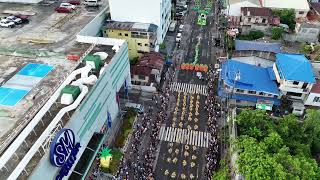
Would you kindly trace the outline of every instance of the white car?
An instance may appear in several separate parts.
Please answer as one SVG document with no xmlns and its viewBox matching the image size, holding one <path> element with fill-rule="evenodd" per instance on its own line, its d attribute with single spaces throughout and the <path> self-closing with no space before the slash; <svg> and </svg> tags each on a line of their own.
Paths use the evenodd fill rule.
<svg viewBox="0 0 320 180">
<path fill-rule="evenodd" d="M 62 3 L 61 2 L 60 7 L 64 7 L 65 8 L 74 10 L 76 7 L 76 6 L 69 3 Z"/>
<path fill-rule="evenodd" d="M 19 18 L 15 16 L 10 16 L 6 17 L 7 20 L 11 22 L 14 22 L 16 24 L 22 24 L 22 20 Z"/>
<path fill-rule="evenodd" d="M 7 20 L 8 19 L 1 19 L 0 23 L 0 27 L 11 28 L 13 28 L 15 25 L 15 23 Z"/>
<path fill-rule="evenodd" d="M 180 42 L 182 37 L 182 34 L 180 33 L 178 33 L 176 37 L 176 42 Z"/>
</svg>

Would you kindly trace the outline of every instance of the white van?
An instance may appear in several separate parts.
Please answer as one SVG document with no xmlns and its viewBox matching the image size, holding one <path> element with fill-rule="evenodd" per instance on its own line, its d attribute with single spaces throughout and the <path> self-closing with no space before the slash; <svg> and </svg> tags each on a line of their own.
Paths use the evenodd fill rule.
<svg viewBox="0 0 320 180">
<path fill-rule="evenodd" d="M 93 7 L 102 5 L 102 1 L 100 0 L 85 0 L 83 4 L 86 6 L 90 6 Z"/>
<path fill-rule="evenodd" d="M 126 110 L 127 109 L 130 108 L 134 108 L 136 111 L 137 112 L 140 114 L 144 113 L 144 107 L 140 104 L 127 102 L 125 105 Z"/>
</svg>

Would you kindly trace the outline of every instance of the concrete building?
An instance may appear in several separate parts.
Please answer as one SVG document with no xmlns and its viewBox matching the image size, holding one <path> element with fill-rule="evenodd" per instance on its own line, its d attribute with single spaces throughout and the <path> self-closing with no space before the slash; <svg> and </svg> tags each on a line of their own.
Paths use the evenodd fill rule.
<svg viewBox="0 0 320 180">
<path fill-rule="evenodd" d="M 45 179 L 84 179 L 99 149 L 106 139 L 113 137 L 114 130 L 119 122 L 118 114 L 119 108 L 117 93 L 126 81 L 130 87 L 130 73 L 127 42 L 123 40 L 99 37 L 95 37 L 99 32 L 106 17 L 106 8 L 76 35 L 76 40 L 69 51 L 80 53 L 80 61 L 72 61 L 55 57 L 51 58 L 46 57 L 33 60 L 26 59 L 20 64 L 7 57 L 6 72 L 1 71 L 0 77 L 4 79 L 0 92 L 8 94 L 0 99 L 1 120 L 8 120 L 13 125 L 7 128 L 1 125 L 1 133 L 0 179 L 30 179 L 34 180 Z M 66 97 L 62 93 L 66 86 L 77 88 L 80 93 L 70 105 L 63 104 L 62 97 Z M 3 146 L 11 133 L 15 137 L 7 146 Z M 10 68 L 10 62 L 14 62 L 15 69 Z M 93 60 L 88 55 L 96 57 L 99 61 Z M 21 118 L 13 118 L 12 113 Z M 57 61 L 64 64 L 56 65 Z M 60 146 L 64 151 L 58 151 Z M 39 100 L 34 103 L 34 99 Z M 26 94 L 21 94 L 26 91 Z"/>
<path fill-rule="evenodd" d="M 234 16 L 240 17 L 241 15 L 241 8 L 244 7 L 261 7 L 260 1 L 258 0 L 229 0 L 224 2 L 226 3 L 225 5 L 226 9 L 224 10 L 224 14 L 225 14 L 231 17 Z"/>
<path fill-rule="evenodd" d="M 313 84 L 315 84 L 315 79 L 311 64 L 307 58 L 302 54 L 288 54 L 280 53 L 276 55 L 276 61 L 273 66 L 273 70 L 275 74 L 278 85 L 282 95 L 285 95 L 291 99 L 300 101 L 304 101 L 310 92 L 312 88 Z"/>
<path fill-rule="evenodd" d="M 265 7 L 275 9 L 294 9 L 296 18 L 306 18 L 307 14 L 308 13 L 310 9 L 309 5 L 308 0 L 261 0 L 262 4 L 261 2 L 262 7 Z"/>
<path fill-rule="evenodd" d="M 280 106 L 280 93 L 276 84 L 274 75 L 271 68 L 265 68 L 240 62 L 235 60 L 228 60 L 222 64 L 222 70 L 220 74 L 218 89 L 218 94 L 220 98 L 226 99 L 230 99 L 229 103 L 234 104 L 238 106 L 255 106 L 263 104 L 268 106 L 269 110 L 271 110 L 273 105 Z"/>
<path fill-rule="evenodd" d="M 280 18 L 276 16 L 274 16 L 271 9 L 270 8 L 250 7 L 241 7 L 241 32 L 247 34 L 245 33 L 249 33 L 251 29 L 265 31 L 272 26 L 275 26 L 280 24 Z"/>
<path fill-rule="evenodd" d="M 167 32 L 171 21 L 171 0 L 152 0 L 154 1 L 146 0 L 137 0 L 133 1 L 123 0 L 109 0 L 111 19 L 115 21 L 126 22 L 134 22 L 147 23 L 154 24 L 158 26 L 158 44 L 162 43 Z"/>
<path fill-rule="evenodd" d="M 162 68 L 163 70 L 164 60 L 164 56 L 159 53 L 155 52 L 151 52 L 146 54 L 141 58 L 137 64 L 133 65 L 130 66 L 131 78 L 131 83 L 135 85 L 150 86 L 153 82 L 155 86 L 156 85 L 160 83 Z"/>
<path fill-rule="evenodd" d="M 143 56 L 143 54 L 148 53 L 152 51 L 158 51 L 157 46 L 158 42 L 157 41 L 157 25 L 144 23 L 121 22 L 111 21 L 112 22 L 107 22 L 106 26 L 103 28 L 103 32 L 104 32 L 106 37 L 126 40 L 128 42 L 129 50 L 129 59 L 139 58 Z"/>
<path fill-rule="evenodd" d="M 305 105 L 317 107 L 320 107 L 320 80 L 317 80 L 317 81 L 313 86 L 311 90 L 309 95 L 308 96 L 305 101 Z"/>
</svg>

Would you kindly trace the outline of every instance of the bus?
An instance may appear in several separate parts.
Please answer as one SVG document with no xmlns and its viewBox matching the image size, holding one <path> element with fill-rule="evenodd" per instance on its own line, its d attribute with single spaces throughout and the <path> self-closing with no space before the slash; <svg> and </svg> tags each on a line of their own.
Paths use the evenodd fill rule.
<svg viewBox="0 0 320 180">
<path fill-rule="evenodd" d="M 200 16 L 199 14 L 197 24 L 201 26 L 205 26 L 206 25 L 206 21 L 207 17 L 206 14 L 202 13 L 200 13 Z"/>
</svg>

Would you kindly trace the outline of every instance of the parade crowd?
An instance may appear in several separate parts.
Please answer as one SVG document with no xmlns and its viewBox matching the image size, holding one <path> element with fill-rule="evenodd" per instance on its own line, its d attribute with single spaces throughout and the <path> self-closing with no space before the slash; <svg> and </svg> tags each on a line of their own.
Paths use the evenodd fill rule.
<svg viewBox="0 0 320 180">
<path fill-rule="evenodd" d="M 172 82 L 174 75 L 174 71 L 167 70 L 167 72 L 170 78 L 163 78 L 165 82 L 164 83 L 165 90 L 160 94 L 152 98 L 158 110 L 158 112 L 150 106 L 147 112 L 144 113 L 140 124 L 136 124 L 132 133 L 131 142 L 128 149 L 126 153 L 130 153 L 128 157 L 122 159 L 119 170 L 115 178 L 115 179 L 138 180 L 154 180 L 154 164 L 156 164 L 156 157 L 158 146 L 160 141 L 157 139 L 162 123 L 164 123 L 167 117 L 167 113 L 166 109 L 168 108 L 169 100 L 169 85 L 171 80 Z M 141 148 L 142 144 L 141 145 L 143 134 L 149 134 L 149 140 L 145 148 Z M 156 114 L 152 114 L 155 112 Z"/>
<path fill-rule="evenodd" d="M 214 83 L 217 82 L 218 72 L 215 72 L 213 67 L 211 65 L 208 72 L 208 95 L 205 103 L 205 107 L 208 112 L 207 130 L 211 135 L 211 139 L 209 143 L 209 147 L 207 151 L 205 161 L 206 159 L 206 164 L 205 168 L 204 179 L 206 179 L 210 180 L 213 172 L 216 169 L 218 156 L 218 144 L 217 135 L 218 125 L 217 121 L 221 116 L 223 112 L 221 109 L 221 105 L 220 105 L 215 97 L 216 92 L 215 91 L 215 87 Z"/>
</svg>

